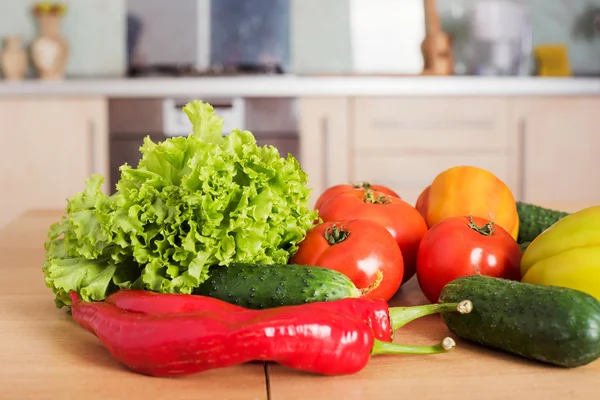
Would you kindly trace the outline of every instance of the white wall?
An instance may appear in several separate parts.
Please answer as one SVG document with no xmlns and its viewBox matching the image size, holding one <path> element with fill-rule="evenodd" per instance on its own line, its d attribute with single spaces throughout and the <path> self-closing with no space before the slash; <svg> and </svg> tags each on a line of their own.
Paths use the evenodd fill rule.
<svg viewBox="0 0 600 400">
<path fill-rule="evenodd" d="M 67 75 L 72 76 L 123 76 L 126 70 L 126 33 L 125 0 L 66 0 L 68 10 L 63 19 L 62 32 L 70 47 L 70 54 L 67 66 Z M 37 27 L 31 12 L 32 5 L 37 0 L 0 0 L 0 36 L 13 35 L 20 35 L 26 47 L 37 36 Z"/>
<path fill-rule="evenodd" d="M 290 0 L 292 13 L 292 31 L 291 37 L 292 47 L 293 69 L 297 72 L 311 74 L 324 74 L 347 73 L 352 70 L 352 48 L 350 28 L 351 0 Z M 561 43 L 567 45 L 573 70 L 578 73 L 587 74 L 600 74 L 600 35 L 596 34 L 586 37 L 579 32 L 583 26 L 590 23 L 590 11 L 595 8 L 600 9 L 600 0 L 518 0 L 530 6 L 533 29 L 533 45 L 548 43 Z M 437 0 L 443 27 L 461 41 L 465 39 L 466 32 L 465 9 L 471 2 L 479 0 Z M 381 45 L 382 51 L 393 46 L 393 41 Z M 460 45 L 457 52 L 459 56 L 461 51 Z M 399 23 L 398 30 L 404 27 Z"/>
</svg>

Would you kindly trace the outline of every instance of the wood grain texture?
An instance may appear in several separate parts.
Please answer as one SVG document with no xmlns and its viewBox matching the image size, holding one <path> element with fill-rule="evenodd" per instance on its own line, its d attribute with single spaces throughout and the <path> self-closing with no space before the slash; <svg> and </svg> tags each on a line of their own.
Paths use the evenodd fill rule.
<svg viewBox="0 0 600 400">
<path fill-rule="evenodd" d="M 41 269 L 44 254 L 42 245 L 49 225 L 60 218 L 61 210 L 36 210 L 26 212 L 0 232 L 0 356 L 0 399 L 139 399 L 267 399 L 267 387 L 262 363 L 254 363 L 211 371 L 182 378 L 153 378 L 132 373 L 113 359 L 95 338 L 78 327 L 65 312 L 55 308 L 52 293 L 44 285 Z M 396 343 L 433 344 L 447 336 L 455 337 L 458 347 L 449 354 L 422 356 L 374 356 L 367 367 L 357 374 L 337 377 L 327 377 L 298 372 L 271 364 L 268 368 L 270 398 L 275 399 L 386 399 L 491 399 L 575 399 L 580 400 L 597 399 L 596 387 L 600 373 L 600 361 L 575 369 L 563 369 L 538 363 L 462 341 L 450 334 L 437 315 L 415 321 L 396 332 Z M 414 305 L 427 303 L 413 277 L 391 301 L 391 305 Z M 540 205 L 573 212 L 594 204 L 593 203 L 549 203 Z"/>
<path fill-rule="evenodd" d="M 271 396 L 273 400 L 307 399 L 307 388 L 310 388 L 310 400 L 328 400 L 340 398 L 347 400 L 371 398 L 380 400 L 417 399 L 453 399 L 470 400 L 543 399 L 548 400 L 569 399 L 586 400 L 597 399 L 597 384 L 600 373 L 600 361 L 575 369 L 569 370 L 540 364 L 502 352 L 485 348 L 459 339 L 449 332 L 438 316 L 428 316 L 407 325 L 396 332 L 395 343 L 434 344 L 448 335 L 456 340 L 457 346 L 451 353 L 436 355 L 394 355 L 373 357 L 366 368 L 357 374 L 337 377 L 318 377 L 300 373 L 272 364 L 268 366 Z M 418 288 L 417 281 L 413 277 L 391 302 L 392 305 L 415 305 L 428 303 Z"/>
<path fill-rule="evenodd" d="M 0 338 L 0 400 L 85 399 L 90 400 L 103 399 L 258 399 L 262 400 L 267 398 L 264 368 L 262 363 L 254 363 L 210 371 L 182 378 L 156 378 L 135 374 L 113 359 L 97 339 L 74 323 L 64 310 L 57 309 L 54 305 L 52 292 L 45 287 L 41 267 L 43 260 L 43 242 L 48 226 L 60 217 L 60 211 L 36 211 L 26 213 L 8 225 L 0 234 Z"/>
</svg>

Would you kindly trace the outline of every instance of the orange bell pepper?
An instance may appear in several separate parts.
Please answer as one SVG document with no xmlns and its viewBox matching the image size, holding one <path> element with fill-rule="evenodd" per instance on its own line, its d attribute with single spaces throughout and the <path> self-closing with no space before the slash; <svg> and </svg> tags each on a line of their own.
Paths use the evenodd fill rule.
<svg viewBox="0 0 600 400">
<path fill-rule="evenodd" d="M 506 184 L 491 172 L 477 167 L 469 166 L 457 166 L 446 170 L 439 174 L 428 187 L 424 189 L 417 201 L 415 208 L 420 211 L 427 223 L 429 228 L 445 219 L 451 217 L 472 215 L 492 221 L 510 233 L 513 238 L 517 239 L 519 226 L 519 219 L 514 196 Z"/>
</svg>

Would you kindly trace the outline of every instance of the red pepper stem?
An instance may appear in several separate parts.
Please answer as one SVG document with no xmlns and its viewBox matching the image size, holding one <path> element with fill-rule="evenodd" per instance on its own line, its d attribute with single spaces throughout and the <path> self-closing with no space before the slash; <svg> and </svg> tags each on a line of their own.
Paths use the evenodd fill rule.
<svg viewBox="0 0 600 400">
<path fill-rule="evenodd" d="M 467 314 L 471 312 L 473 306 L 470 300 L 464 300 L 458 303 L 438 303 L 407 307 L 393 307 L 389 309 L 390 323 L 394 331 L 412 321 L 421 317 L 442 312 L 458 312 L 462 314 Z"/>
<path fill-rule="evenodd" d="M 443 341 L 433 346 L 411 345 L 398 344 L 377 340 L 375 340 L 371 354 L 372 355 L 399 354 L 436 354 L 450 352 L 455 346 L 455 342 L 451 337 L 447 337 L 443 339 Z"/>
</svg>

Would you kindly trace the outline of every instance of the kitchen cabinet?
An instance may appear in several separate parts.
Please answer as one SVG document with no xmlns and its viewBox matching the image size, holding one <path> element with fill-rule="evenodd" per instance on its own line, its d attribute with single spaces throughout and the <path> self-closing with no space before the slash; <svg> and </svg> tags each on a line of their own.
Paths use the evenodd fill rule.
<svg viewBox="0 0 600 400">
<path fill-rule="evenodd" d="M 93 172 L 108 176 L 108 149 L 107 108 L 105 99 L 92 97 L 40 98 L 28 98 L 16 97 L 0 99 L 0 133 L 2 140 L 0 151 L 0 190 L 2 194 L 0 212 L 0 228 L 26 210 L 34 208 L 55 208 L 64 209 L 67 199 L 84 189 L 86 180 Z"/>
<path fill-rule="evenodd" d="M 474 165 L 491 171 L 506 183 L 518 199 L 539 203 L 562 202 L 600 201 L 600 186 L 588 184 L 599 181 L 600 171 L 597 152 L 600 147 L 600 135 L 594 134 L 595 127 L 600 126 L 600 99 L 580 97 L 374 97 L 301 99 L 301 160 L 303 168 L 309 175 L 309 184 L 313 190 L 311 205 L 327 187 L 337 184 L 365 180 L 390 186 L 412 205 L 422 191 L 442 171 L 455 165 Z"/>
<path fill-rule="evenodd" d="M 597 131 L 600 126 L 600 98 L 590 97 L 557 97 L 555 98 L 524 98 L 515 101 L 512 118 L 518 130 L 517 146 L 518 152 L 517 162 L 520 179 L 517 193 L 520 198 L 530 202 L 558 202 L 587 201 L 600 203 L 600 156 L 600 136 Z"/>
<path fill-rule="evenodd" d="M 419 194 L 441 171 L 456 165 L 474 165 L 491 171 L 510 185 L 516 185 L 515 171 L 511 166 L 511 154 L 512 139 L 507 118 L 509 102 L 504 98 L 459 98 L 451 99 L 437 98 L 357 98 L 353 100 L 352 125 L 352 137 L 350 170 L 351 180 L 376 182 L 392 187 L 407 201 L 414 204 Z"/>
<path fill-rule="evenodd" d="M 300 155 L 300 162 L 303 170 L 308 174 L 308 185 L 312 188 L 311 203 L 315 202 L 318 195 L 326 188 L 334 184 L 348 182 L 351 178 L 350 164 L 352 156 L 349 114 L 351 100 L 347 98 L 326 97 L 328 98 L 301 98 L 298 102 L 300 135 L 299 139 Z"/>
</svg>

